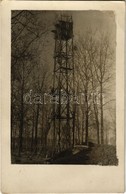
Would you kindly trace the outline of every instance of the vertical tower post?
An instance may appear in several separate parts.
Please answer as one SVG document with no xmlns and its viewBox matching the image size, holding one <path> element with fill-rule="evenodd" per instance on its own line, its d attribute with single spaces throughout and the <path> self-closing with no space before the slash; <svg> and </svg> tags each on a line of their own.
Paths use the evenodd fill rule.
<svg viewBox="0 0 126 194">
<path fill-rule="evenodd" d="M 53 108 L 53 136 L 55 151 L 57 148 L 57 152 L 67 149 L 73 146 L 74 142 L 74 136 L 75 118 L 75 114 L 73 98 L 74 94 L 74 71 L 73 50 L 73 24 L 72 17 L 68 16 L 61 16 L 60 21 L 59 19 L 55 25 L 55 30 L 51 31 L 54 33 L 55 44 L 54 55 L 54 67 L 53 88 L 53 96 L 55 100 L 54 99 Z"/>
</svg>

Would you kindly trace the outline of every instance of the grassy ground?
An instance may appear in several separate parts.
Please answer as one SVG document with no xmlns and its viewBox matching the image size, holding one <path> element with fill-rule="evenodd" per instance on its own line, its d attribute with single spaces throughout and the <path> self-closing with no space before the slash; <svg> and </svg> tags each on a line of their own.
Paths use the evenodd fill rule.
<svg viewBox="0 0 126 194">
<path fill-rule="evenodd" d="M 19 158 L 18 156 L 14 155 L 12 155 L 12 163 L 15 164 L 74 164 L 93 165 L 118 165 L 118 160 L 116 156 L 116 147 L 111 145 L 102 145 L 92 144 L 87 148 L 79 148 L 71 150 L 67 150 L 56 155 L 52 158 L 44 157 L 42 154 L 32 155 L 29 153 L 22 153 L 21 157 Z"/>
<path fill-rule="evenodd" d="M 72 154 L 74 153 L 71 151 L 67 151 L 63 153 L 58 156 L 55 157 L 52 161 L 53 164 L 77 164 L 94 165 L 118 165 L 118 160 L 116 156 L 116 148 L 114 146 L 108 145 L 93 145 L 86 149 L 86 148 L 77 152 L 76 154 Z"/>
<path fill-rule="evenodd" d="M 22 153 L 21 157 L 19 158 L 18 156 L 14 155 L 12 157 L 12 163 L 21 164 L 75 164 L 94 165 L 118 165 L 118 160 L 116 156 L 116 150 L 115 146 L 109 145 L 102 145 L 92 144 L 87 148 L 77 148 L 72 150 L 68 150 L 60 153 L 60 154 L 55 155 L 55 157 L 51 158 L 45 157 L 41 154 L 33 155 Z"/>
<path fill-rule="evenodd" d="M 89 163 L 92 164 L 107 165 L 118 165 L 118 160 L 116 156 L 116 147 L 108 145 L 100 146 L 100 147 L 96 145 L 97 146 L 94 146 L 90 152 L 89 157 Z"/>
</svg>

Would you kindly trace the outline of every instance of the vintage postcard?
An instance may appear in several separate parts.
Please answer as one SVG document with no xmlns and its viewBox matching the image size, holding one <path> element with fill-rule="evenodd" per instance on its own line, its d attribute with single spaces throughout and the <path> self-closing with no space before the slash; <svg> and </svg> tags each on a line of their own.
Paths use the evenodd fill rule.
<svg viewBox="0 0 126 194">
<path fill-rule="evenodd" d="M 1 75 L 2 79 L 2 152 L 1 156 L 2 160 L 2 193 L 49 193 L 108 192 L 124 192 L 124 22 L 125 6 L 124 2 L 79 2 L 75 1 L 65 2 L 21 2 L 7 1 L 1 3 L 2 19 L 2 34 L 1 38 L 2 46 L 2 71 Z"/>
</svg>

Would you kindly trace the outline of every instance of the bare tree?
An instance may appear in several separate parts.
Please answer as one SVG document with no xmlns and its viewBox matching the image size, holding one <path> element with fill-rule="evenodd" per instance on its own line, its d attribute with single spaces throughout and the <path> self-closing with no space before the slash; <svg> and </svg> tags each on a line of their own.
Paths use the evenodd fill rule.
<svg viewBox="0 0 126 194">
<path fill-rule="evenodd" d="M 89 103 L 91 95 L 91 70 L 90 72 L 91 67 L 89 51 L 90 51 L 90 42 L 91 40 L 87 33 L 87 35 L 84 38 L 80 37 L 80 40 L 75 44 L 79 45 L 77 46 L 76 55 L 76 72 L 78 76 L 79 87 L 79 91 L 83 94 L 84 100 L 83 104 L 81 105 L 82 109 L 83 118 L 82 119 L 83 125 L 82 134 L 84 134 L 83 131 L 85 128 L 85 143 L 88 144 L 88 140 L 89 124 L 89 116 L 91 104 Z"/>
<path fill-rule="evenodd" d="M 37 12 L 33 12 L 27 11 L 23 10 L 25 11 L 13 11 L 12 14 L 12 40 L 11 38 L 12 44 L 12 59 L 11 64 L 12 78 L 12 88 L 16 87 L 13 85 L 16 81 L 14 80 L 17 80 L 18 84 L 14 93 L 12 93 L 12 99 L 14 100 L 17 95 L 19 97 L 13 106 L 13 108 L 18 105 L 17 101 L 19 101 L 20 102 L 18 110 L 20 110 L 19 112 L 20 116 L 19 121 L 20 121 L 19 132 L 19 157 L 22 151 L 23 140 L 24 124 L 24 119 L 26 115 L 26 107 L 24 104 L 23 97 L 28 88 L 29 85 L 32 85 L 32 80 L 30 80 L 30 75 L 31 73 L 34 69 L 35 65 L 38 60 L 40 53 L 40 48 L 42 51 L 42 46 L 39 44 L 46 40 L 45 39 L 48 31 L 48 29 L 45 21 L 41 22 L 38 15 L 39 14 L 41 13 Z M 37 122 L 35 123 L 36 127 L 37 127 Z M 13 121 L 12 120 L 12 125 L 13 125 Z M 13 126 L 12 127 L 13 130 Z"/>
<path fill-rule="evenodd" d="M 97 80 L 98 84 L 99 82 L 99 86 L 100 102 L 100 121 L 101 139 L 101 144 L 104 144 L 104 104 L 104 99 L 105 89 L 109 84 L 110 80 L 112 77 L 111 69 L 113 61 L 113 51 L 112 51 L 108 35 L 105 35 L 101 34 L 101 37 L 97 43 L 97 57 L 95 58 L 94 65 L 95 72 Z"/>
<path fill-rule="evenodd" d="M 95 121 L 95 125 L 97 133 L 97 143 L 100 144 L 98 143 L 104 144 L 104 109 L 105 105 L 113 100 L 111 98 L 109 102 L 104 102 L 104 95 L 106 91 L 106 88 L 110 86 L 111 84 L 112 73 L 111 73 L 110 69 L 112 69 L 113 57 L 113 53 L 108 36 L 108 35 L 104 36 L 102 35 L 100 39 L 98 37 L 99 33 L 97 32 L 93 33 L 92 31 L 88 31 L 85 35 L 84 37 L 80 37 L 79 41 L 76 44 L 75 61 L 76 69 L 76 82 L 79 87 L 79 91 L 83 93 L 84 99 L 83 105 L 79 105 L 82 109 L 82 113 L 81 114 L 83 115 L 82 122 L 82 131 L 86 130 L 85 131 L 85 141 L 87 145 L 89 133 L 89 127 L 90 125 L 94 125 L 92 120 L 96 120 Z M 93 118 L 91 115 L 95 115 L 94 116 L 94 119 L 90 119 Z"/>
</svg>

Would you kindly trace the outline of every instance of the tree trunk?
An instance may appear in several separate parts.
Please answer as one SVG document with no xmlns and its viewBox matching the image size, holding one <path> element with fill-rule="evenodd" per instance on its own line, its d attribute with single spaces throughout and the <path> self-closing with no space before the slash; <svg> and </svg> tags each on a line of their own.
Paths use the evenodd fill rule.
<svg viewBox="0 0 126 194">
<path fill-rule="evenodd" d="M 76 127 L 77 133 L 77 144 L 80 144 L 80 129 L 79 116 L 79 110 L 77 106 L 77 120 L 76 118 L 77 125 L 77 129 Z"/>
<path fill-rule="evenodd" d="M 82 111 L 82 145 L 84 142 L 84 111 Z"/>
<path fill-rule="evenodd" d="M 36 118 L 35 129 L 35 153 L 37 153 L 38 149 L 38 126 L 39 112 L 39 103 L 37 106 Z"/>
<path fill-rule="evenodd" d="M 86 127 L 85 125 L 86 130 L 85 141 L 86 145 L 88 145 L 88 111 L 86 111 L 86 124 L 85 122 Z"/>
<path fill-rule="evenodd" d="M 99 131 L 99 123 L 98 112 L 97 105 L 94 99 L 94 94 L 93 96 L 93 104 L 95 116 L 96 125 L 97 131 L 97 143 L 100 144 L 100 140 Z"/>
<path fill-rule="evenodd" d="M 86 118 L 85 121 L 85 131 L 86 129 L 85 133 L 86 131 L 85 138 L 85 142 L 87 146 L 88 144 L 88 121 L 89 123 L 88 119 L 88 115 L 89 117 L 88 112 L 88 103 L 87 94 L 87 90 L 85 90 L 85 102 L 86 106 L 85 117 Z"/>
<path fill-rule="evenodd" d="M 102 84 L 101 82 L 100 89 L 100 102 L 101 116 L 101 144 L 104 144 L 104 129 L 103 116 L 103 93 L 102 88 Z"/>
<path fill-rule="evenodd" d="M 15 146 L 15 141 L 14 143 L 15 139 L 15 136 L 13 134 L 13 126 L 14 128 L 13 115 L 14 115 L 13 112 L 13 107 L 11 105 L 11 152 L 14 151 L 15 153 L 15 148 L 14 150 Z"/>
<path fill-rule="evenodd" d="M 44 125 L 44 109 L 43 107 L 42 114 L 42 122 L 41 135 L 41 148 L 43 145 L 43 137 Z M 44 106 L 44 105 L 43 104 L 43 106 Z"/>
<path fill-rule="evenodd" d="M 24 83 L 22 86 L 22 90 L 21 93 L 22 91 L 21 96 L 21 108 L 20 115 L 21 113 L 20 123 L 19 136 L 19 153 L 18 151 L 19 158 L 22 151 L 23 141 L 23 137 L 24 123 L 24 110 L 23 97 L 23 89 L 24 85 L 23 87 Z"/>
<path fill-rule="evenodd" d="M 106 145 L 108 145 L 108 131 L 106 127 Z"/>
<path fill-rule="evenodd" d="M 34 112 L 33 114 L 33 121 L 32 126 L 33 124 L 32 128 L 32 132 L 31 143 L 31 153 L 33 149 L 34 139 Z"/>
<path fill-rule="evenodd" d="M 96 124 L 97 130 L 97 143 L 100 144 L 100 140 L 99 131 L 99 122 L 98 115 L 98 111 L 95 111 Z"/>
</svg>

